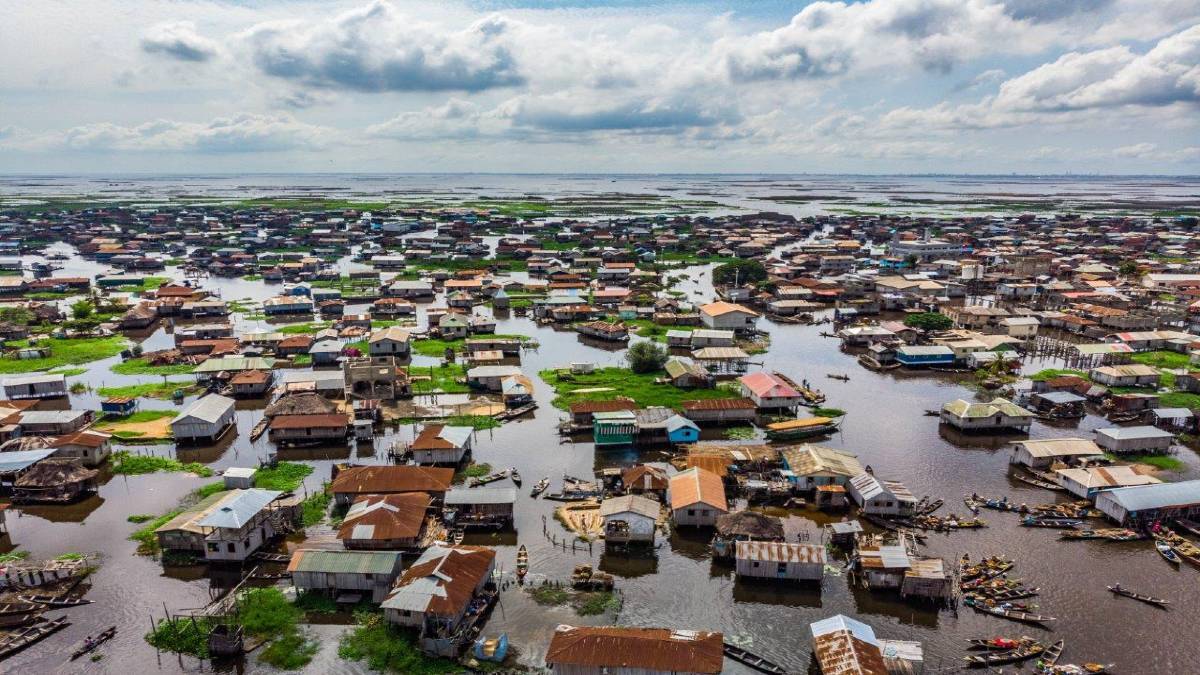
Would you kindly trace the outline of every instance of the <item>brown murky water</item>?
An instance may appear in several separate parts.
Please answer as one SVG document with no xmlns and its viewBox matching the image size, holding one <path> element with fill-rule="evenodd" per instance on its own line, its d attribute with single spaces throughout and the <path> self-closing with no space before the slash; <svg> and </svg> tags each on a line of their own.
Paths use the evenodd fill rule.
<svg viewBox="0 0 1200 675">
<path fill-rule="evenodd" d="M 503 569 L 512 569 L 518 541 L 530 549 L 531 581 L 566 578 L 575 564 L 587 562 L 616 575 L 624 602 L 620 623 L 718 630 L 796 672 L 809 667 L 809 623 L 836 613 L 850 614 L 872 625 L 881 637 L 923 641 L 927 672 L 958 671 L 966 637 L 1024 635 L 1067 640 L 1063 662 L 1115 662 L 1123 673 L 1200 672 L 1200 658 L 1190 647 L 1200 632 L 1183 610 L 1200 602 L 1200 572 L 1192 568 L 1172 569 L 1145 543 L 1060 543 L 1056 531 L 1020 528 L 1015 516 L 984 511 L 989 528 L 947 535 L 931 534 L 925 552 L 953 561 L 966 551 L 974 557 L 1002 553 L 1017 560 L 1015 575 L 1040 588 L 1039 611 L 1059 618 L 1050 631 L 1014 624 L 965 609 L 940 611 L 900 601 L 898 596 L 849 588 L 843 575 L 828 573 L 820 589 L 767 586 L 736 581 L 730 568 L 709 560 L 706 535 L 674 533 L 649 554 L 632 557 L 606 554 L 602 545 L 562 549 L 543 536 L 543 523 L 562 540 L 565 533 L 551 517 L 554 503 L 532 499 L 519 489 L 516 534 L 468 538 L 469 543 L 496 545 Z M 212 479 L 162 475 L 106 478 L 98 497 L 70 507 L 18 507 L 8 511 L 9 534 L 0 541 L 3 551 L 17 546 L 39 559 L 73 551 L 99 553 L 102 563 L 92 580 L 91 605 L 68 610 L 73 626 L 2 664 L 4 673 L 195 672 L 212 668 L 193 659 L 157 653 L 141 639 L 156 614 L 207 604 L 213 587 L 228 587 L 230 574 L 211 579 L 201 567 L 165 570 L 156 561 L 135 556 L 128 514 L 166 512 L 186 493 Z M 866 372 L 816 327 L 765 324 L 773 336 L 763 367 L 815 382 L 828 394 L 828 404 L 849 411 L 841 432 L 824 443 L 855 452 L 882 477 L 901 480 L 917 494 L 945 498 L 948 510 L 962 512 L 961 495 L 974 491 L 1030 503 L 1053 501 L 1054 494 L 1008 479 L 1006 439 L 950 435 L 921 412 L 972 392 L 945 375 Z M 477 435 L 475 458 L 498 467 L 517 466 L 528 485 L 542 476 L 578 475 L 639 459 L 636 453 L 599 454 L 589 443 L 560 443 L 554 427 L 561 413 L 551 406 L 552 391 L 536 379 L 537 414 Z M 540 663 L 553 628 L 560 623 L 600 623 L 612 617 L 577 617 L 569 607 L 540 607 L 512 587 L 504 593 L 487 632 L 507 632 L 527 664 Z M 523 355 L 525 373 L 577 361 L 617 365 L 622 355 L 583 344 L 575 334 L 539 328 L 526 319 L 508 318 L 499 322 L 498 331 L 536 336 L 541 348 Z M 238 433 L 219 447 L 181 452 L 180 459 L 204 461 L 216 469 L 253 465 L 271 449 L 265 438 L 250 444 L 247 434 L 261 415 L 262 401 L 238 404 Z M 380 462 L 393 439 L 412 437 L 412 427 L 395 428 L 373 445 L 289 452 L 282 457 L 310 462 L 317 468 L 306 487 L 317 488 L 335 461 Z M 309 672 L 364 672 L 363 666 L 336 658 L 337 625 L 310 627 L 323 644 Z M 99 662 L 65 663 L 68 652 L 85 636 L 115 623 L 121 629 Z M 1177 609 L 1168 612 L 1110 596 L 1104 585 L 1115 582 L 1171 599 Z M 261 283 L 214 279 L 207 282 L 227 299 L 269 297 L 275 291 Z M 1102 421 L 1091 416 L 1069 427 L 1034 424 L 1031 438 L 1086 434 Z M 156 379 L 118 376 L 108 370 L 113 360 L 94 363 L 80 379 L 94 386 Z M 684 289 L 690 298 L 710 298 L 709 270 L 693 267 Z M 63 274 L 94 274 L 103 268 L 72 258 Z M 1174 478 L 1195 477 L 1200 461 L 1185 449 L 1186 472 Z M 75 406 L 99 406 L 94 394 L 71 397 Z M 169 343 L 161 329 L 147 339 L 148 349 Z M 253 672 L 271 670 L 251 659 L 235 667 Z M 826 372 L 850 373 L 848 383 L 827 379 Z M 745 672 L 739 665 L 727 662 L 727 672 Z M 1029 372 L 1053 364 L 1030 363 Z"/>
</svg>

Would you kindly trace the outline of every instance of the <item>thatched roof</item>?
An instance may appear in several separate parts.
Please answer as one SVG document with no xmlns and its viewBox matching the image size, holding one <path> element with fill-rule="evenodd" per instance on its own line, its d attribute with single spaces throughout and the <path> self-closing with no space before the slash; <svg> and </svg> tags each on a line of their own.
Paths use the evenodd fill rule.
<svg viewBox="0 0 1200 675">
<path fill-rule="evenodd" d="M 758 540 L 784 539 L 784 530 L 782 521 L 778 518 L 751 511 L 740 511 L 720 515 L 716 521 L 716 530 L 718 535 L 728 538 L 737 537 L 747 537 Z"/>
<path fill-rule="evenodd" d="M 337 404 L 316 393 L 308 392 L 302 392 L 285 395 L 267 407 L 264 414 L 267 418 L 285 415 L 315 415 L 332 414 L 338 412 Z"/>
<path fill-rule="evenodd" d="M 94 469 L 89 469 L 83 466 L 79 459 L 51 458 L 42 460 L 36 464 L 17 479 L 14 486 L 18 488 L 47 488 L 82 482 L 95 479 L 99 472 Z"/>
<path fill-rule="evenodd" d="M 23 436 L 11 439 L 0 444 L 0 452 L 10 452 L 36 450 L 54 447 L 54 439 L 49 437 L 39 436 Z"/>
</svg>

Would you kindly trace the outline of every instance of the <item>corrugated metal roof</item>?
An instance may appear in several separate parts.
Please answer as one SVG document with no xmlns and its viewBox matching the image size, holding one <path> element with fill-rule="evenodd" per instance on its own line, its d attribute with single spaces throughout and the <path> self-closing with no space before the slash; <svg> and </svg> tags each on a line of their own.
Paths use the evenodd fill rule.
<svg viewBox="0 0 1200 675">
<path fill-rule="evenodd" d="M 1015 445 L 1023 447 L 1033 458 L 1043 458 L 1059 456 L 1092 455 L 1103 455 L 1103 450 L 1091 440 L 1079 438 L 1063 438 L 1061 439 L 1052 439 L 1017 441 Z"/>
<path fill-rule="evenodd" d="M 276 491 L 256 489 L 236 490 L 221 506 L 200 520 L 197 525 L 204 527 L 237 529 L 249 522 L 269 504 L 284 493 Z"/>
<path fill-rule="evenodd" d="M 172 424 L 177 423 L 189 417 L 193 417 L 208 422 L 216 422 L 229 410 L 233 409 L 236 403 L 233 399 L 217 394 L 209 394 L 194 401 L 184 408 Z"/>
<path fill-rule="evenodd" d="M 1200 504 L 1200 479 L 1174 483 L 1162 483 L 1154 485 L 1127 487 L 1110 490 L 1103 493 L 1097 500 L 1105 499 L 1111 500 L 1129 512 L 1133 512 L 1167 507 Z"/>
<path fill-rule="evenodd" d="M 1151 426 L 1133 426 L 1129 427 L 1116 427 L 1097 429 L 1095 433 L 1117 440 L 1141 439 L 1164 438 L 1173 438 L 1174 434 Z"/>
<path fill-rule="evenodd" d="M 0 473 L 8 473 L 22 470 L 49 456 L 54 454 L 57 450 L 56 448 L 45 448 L 36 450 L 16 451 L 0 453 Z"/>
<path fill-rule="evenodd" d="M 349 573 L 356 574 L 389 574 L 395 569 L 400 553 L 395 551 L 315 550 L 302 549 L 295 552 L 288 567 L 289 572 Z"/>
<path fill-rule="evenodd" d="M 444 499 L 446 505 L 496 504 L 513 504 L 516 500 L 516 489 L 509 487 L 494 487 L 490 488 L 455 488 L 446 492 Z"/>
</svg>

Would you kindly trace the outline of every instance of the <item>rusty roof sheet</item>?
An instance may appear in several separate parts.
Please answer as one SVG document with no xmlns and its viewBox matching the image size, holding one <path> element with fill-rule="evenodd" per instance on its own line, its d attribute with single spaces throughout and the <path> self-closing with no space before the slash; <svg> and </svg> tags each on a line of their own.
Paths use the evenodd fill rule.
<svg viewBox="0 0 1200 675">
<path fill-rule="evenodd" d="M 385 540 L 418 538 L 432 499 L 425 491 L 398 494 L 382 495 L 367 495 L 357 498 L 348 511 L 338 532 L 338 538 L 342 540 Z"/>
<path fill-rule="evenodd" d="M 702 503 L 722 511 L 728 511 L 728 506 L 723 482 L 719 474 L 697 467 L 693 467 L 671 477 L 669 483 L 669 494 L 672 509 L 681 509 L 698 503 Z"/>
<path fill-rule="evenodd" d="M 546 657 L 547 664 L 667 672 L 720 673 L 723 666 L 723 637 L 721 633 L 660 628 L 604 627 L 579 627 L 560 625 L 551 640 Z"/>
<path fill-rule="evenodd" d="M 363 494 L 368 493 L 377 493 L 381 494 L 411 492 L 445 492 L 450 485 L 454 472 L 452 468 L 411 466 L 364 466 L 342 469 L 332 481 L 331 491 L 335 493 Z"/>
</svg>

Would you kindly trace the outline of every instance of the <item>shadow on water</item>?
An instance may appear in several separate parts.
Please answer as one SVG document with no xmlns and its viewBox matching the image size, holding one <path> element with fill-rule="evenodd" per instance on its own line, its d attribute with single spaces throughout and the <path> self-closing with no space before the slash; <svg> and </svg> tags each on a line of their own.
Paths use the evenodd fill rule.
<svg viewBox="0 0 1200 675">
<path fill-rule="evenodd" d="M 658 558 L 656 550 L 646 547 L 630 547 L 618 550 L 603 549 L 599 558 L 598 569 L 624 579 L 632 579 L 654 574 L 658 571 Z"/>
<path fill-rule="evenodd" d="M 822 608 L 822 592 L 821 585 L 817 583 L 783 583 L 773 580 L 762 580 L 738 577 L 733 584 L 733 602 L 793 607 Z"/>
</svg>

